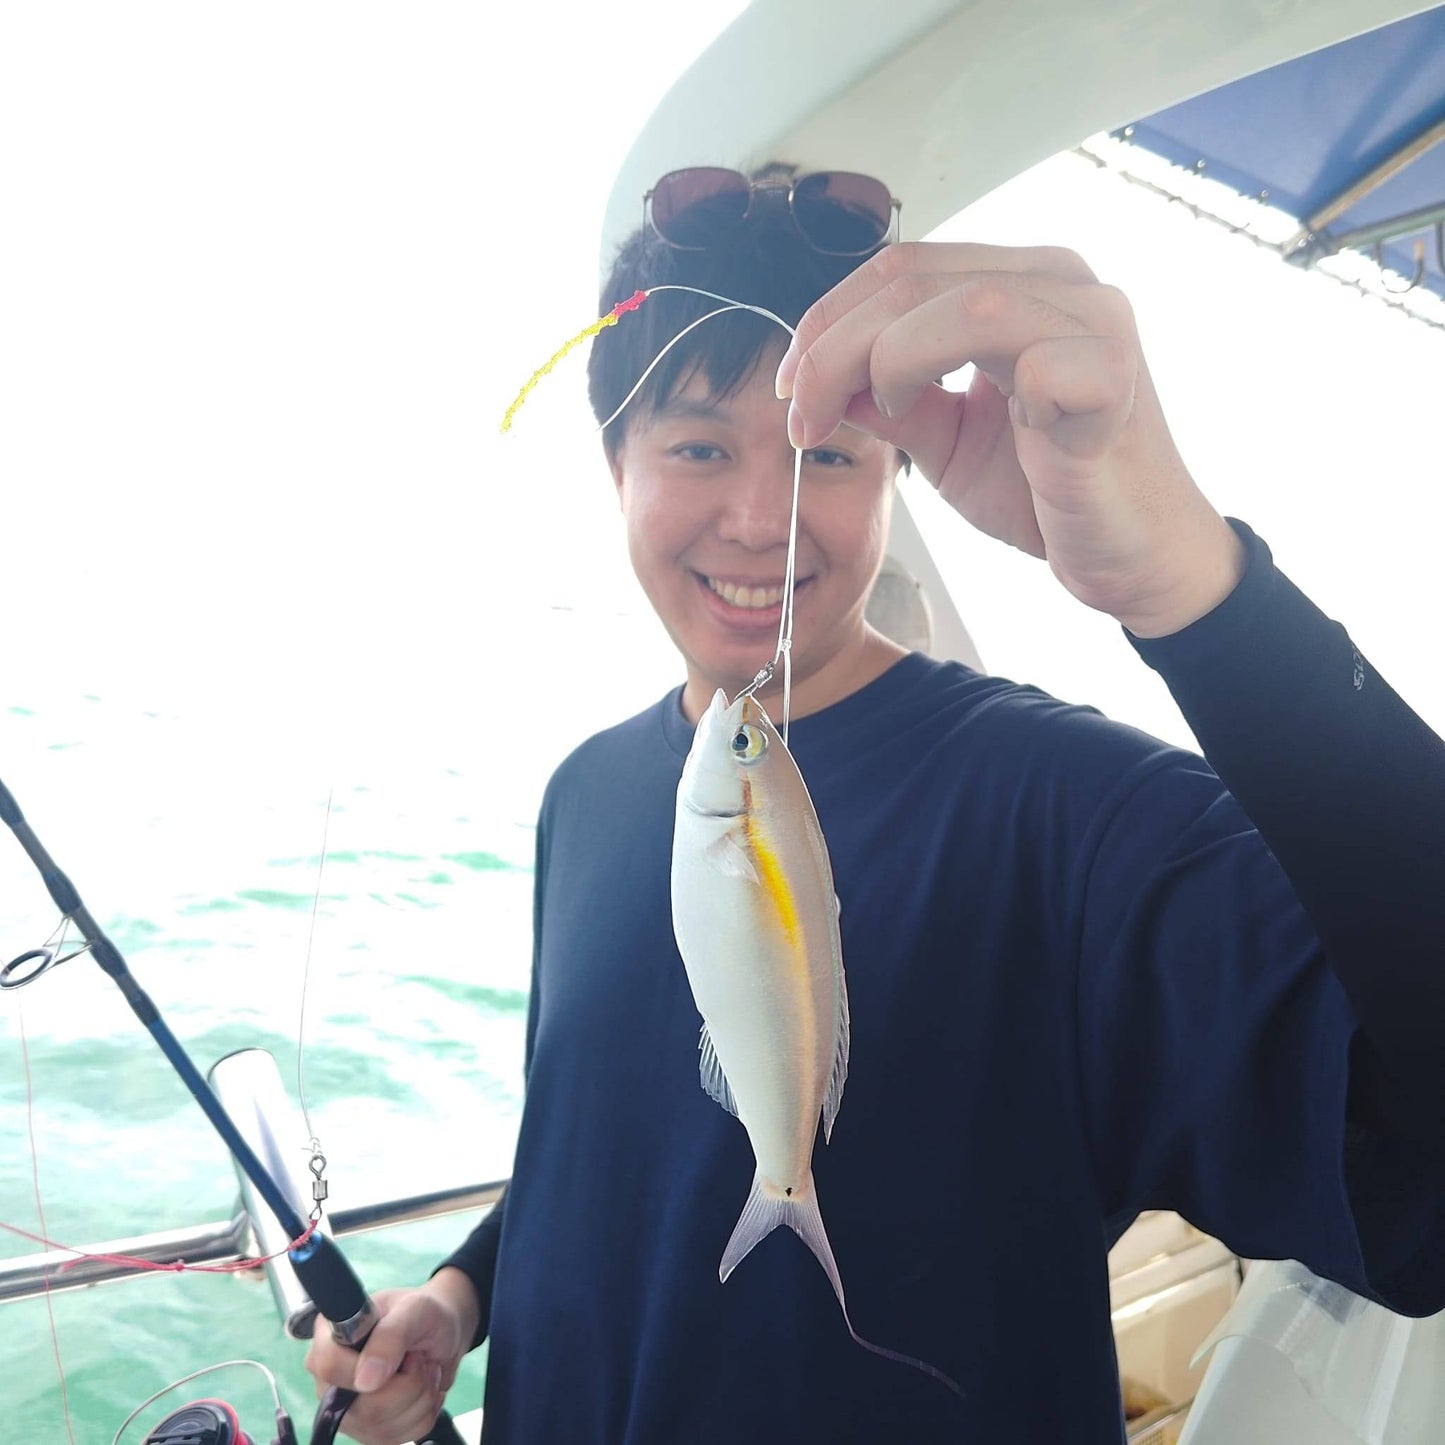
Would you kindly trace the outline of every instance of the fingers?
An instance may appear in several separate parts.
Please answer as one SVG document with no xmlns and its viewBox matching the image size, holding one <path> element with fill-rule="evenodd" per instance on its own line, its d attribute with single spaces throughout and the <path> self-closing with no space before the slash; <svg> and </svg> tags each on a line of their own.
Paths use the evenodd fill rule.
<svg viewBox="0 0 1445 1445">
<path fill-rule="evenodd" d="M 455 1371 L 420 1353 L 406 1353 L 398 1364 L 366 1352 L 357 1355 L 343 1347 L 315 1342 L 305 1364 L 317 1378 L 318 1398 L 331 1384 L 358 1390 L 358 1397 L 347 1411 L 342 1432 L 364 1445 L 397 1445 L 421 1437 L 437 1419 Z"/>
<path fill-rule="evenodd" d="M 382 1316 L 365 1341 L 355 1368 L 353 1387 L 361 1393 L 375 1392 L 396 1374 L 421 1336 L 422 1324 L 417 1312 L 402 1303 Z"/>
<path fill-rule="evenodd" d="M 441 1366 L 418 1357 L 408 1356 L 398 1371 L 376 1390 L 358 1396 L 344 1416 L 343 1432 L 363 1445 L 399 1445 L 423 1437 L 443 1410 L 444 1392 Z"/>
<path fill-rule="evenodd" d="M 1016 273 L 993 273 L 985 275 L 914 274 L 868 297 L 823 334 L 799 359 L 793 377 L 793 409 L 789 419 L 795 445 L 814 446 L 836 426 L 854 395 L 870 391 L 880 412 L 892 418 L 906 417 L 923 390 L 941 376 L 972 362 L 1007 396 L 1015 389 L 1014 370 L 1022 353 L 1038 342 L 1088 336 L 1133 341 L 1132 314 L 1122 296 L 1111 288 Z"/>
<path fill-rule="evenodd" d="M 906 243 L 888 247 L 855 271 L 807 311 L 798 325 L 796 336 L 778 371 L 778 395 L 792 395 L 792 382 L 798 359 L 812 347 L 820 336 L 875 293 L 895 283 L 906 288 L 909 277 L 928 274 L 960 277 L 972 273 L 1032 273 L 1078 283 L 1094 282 L 1094 274 L 1080 256 L 1064 248 L 1048 247 L 1011 248 L 963 243 Z"/>
<path fill-rule="evenodd" d="M 331 1385 L 357 1390 L 360 1395 L 345 1416 L 345 1433 L 365 1445 L 400 1445 L 425 1433 L 440 1411 L 445 1392 L 455 1378 L 457 1361 L 450 1337 L 440 1346 L 435 1337 L 438 1306 L 420 1290 L 379 1292 L 375 1299 L 380 1317 L 359 1354 L 337 1344 L 324 1332 L 313 1339 L 304 1364 L 317 1380 L 318 1395 Z"/>
<path fill-rule="evenodd" d="M 355 1373 L 362 1356 L 335 1342 L 324 1326 L 313 1336 L 304 1359 L 304 1368 L 316 1378 L 318 1395 L 329 1386 L 350 1389 L 355 1388 Z"/>
<path fill-rule="evenodd" d="M 444 1399 L 442 1366 L 410 1355 L 385 1388 L 389 1393 L 385 1399 L 381 1391 L 368 1398 L 375 1408 L 386 1410 L 386 1430 L 400 1441 L 411 1441 L 425 1435 L 441 1413 Z"/>
<path fill-rule="evenodd" d="M 1106 451 L 1133 409 L 1138 366 L 1136 352 L 1117 337 L 1080 336 L 1042 340 L 1025 349 L 1016 366 L 1014 387 L 1010 402 L 1010 416 L 1016 426 L 1049 431 L 1054 445 L 1080 459 L 1096 459 Z"/>
</svg>

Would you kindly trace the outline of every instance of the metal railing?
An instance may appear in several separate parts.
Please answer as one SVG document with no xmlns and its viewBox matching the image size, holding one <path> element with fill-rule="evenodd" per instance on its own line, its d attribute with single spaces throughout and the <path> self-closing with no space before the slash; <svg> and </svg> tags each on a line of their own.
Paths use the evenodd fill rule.
<svg viewBox="0 0 1445 1445">
<path fill-rule="evenodd" d="M 0 1260 L 0 1302 L 138 1278 L 153 1271 L 135 1264 L 85 1256 L 121 1256 L 153 1265 L 234 1263 L 249 1256 L 251 1227 L 248 1215 L 240 1211 L 232 1219 L 83 1246 L 80 1255 L 64 1250 L 46 1251 Z M 506 1180 L 477 1184 L 468 1184 L 401 1198 L 385 1199 L 349 1209 L 333 1209 L 327 1215 L 328 1231 L 335 1238 L 410 1222 L 488 1208 L 501 1196 Z"/>
</svg>

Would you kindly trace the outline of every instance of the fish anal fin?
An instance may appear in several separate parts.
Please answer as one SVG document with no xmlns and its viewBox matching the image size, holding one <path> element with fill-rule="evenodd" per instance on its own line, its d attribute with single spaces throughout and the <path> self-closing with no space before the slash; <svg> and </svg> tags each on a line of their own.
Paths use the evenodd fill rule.
<svg viewBox="0 0 1445 1445">
<path fill-rule="evenodd" d="M 737 1104 L 718 1057 L 706 1021 L 701 1028 L 699 1043 L 699 1060 L 701 1084 L 705 1092 L 730 1114 L 737 1116 L 738 1112 Z"/>
<path fill-rule="evenodd" d="M 845 978 L 839 969 L 838 978 L 838 996 L 836 1022 L 836 1044 L 833 1064 L 823 1105 L 823 1122 L 825 1142 L 830 1142 L 832 1129 L 839 1107 L 847 1075 L 850 1044 L 850 1020 Z"/>
</svg>

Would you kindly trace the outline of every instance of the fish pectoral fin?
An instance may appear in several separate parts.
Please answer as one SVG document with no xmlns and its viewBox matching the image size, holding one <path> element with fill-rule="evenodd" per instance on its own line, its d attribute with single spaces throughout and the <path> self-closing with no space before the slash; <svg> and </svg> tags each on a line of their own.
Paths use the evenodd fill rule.
<svg viewBox="0 0 1445 1445">
<path fill-rule="evenodd" d="M 738 878 L 758 884 L 762 881 L 747 852 L 736 840 L 731 831 L 718 838 L 703 850 L 703 857 L 714 870 L 726 877 Z"/>
<path fill-rule="evenodd" d="M 699 1044 L 701 1084 L 705 1092 L 730 1114 L 737 1116 L 738 1112 L 736 1101 L 719 1060 L 706 1021 L 701 1028 Z"/>
<path fill-rule="evenodd" d="M 836 1044 L 832 1068 L 823 1106 L 823 1125 L 826 1144 L 831 1141 L 831 1132 L 841 1101 L 842 1094 L 847 1075 L 850 1044 L 850 1020 L 845 978 L 840 971 L 838 977 L 838 997 L 836 1023 Z"/>
</svg>

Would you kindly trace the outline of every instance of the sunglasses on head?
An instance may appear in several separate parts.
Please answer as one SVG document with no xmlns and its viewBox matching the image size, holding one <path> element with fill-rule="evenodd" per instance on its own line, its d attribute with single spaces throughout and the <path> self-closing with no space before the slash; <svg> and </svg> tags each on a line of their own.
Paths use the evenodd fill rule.
<svg viewBox="0 0 1445 1445">
<path fill-rule="evenodd" d="M 827 255 L 854 256 L 866 254 L 888 238 L 901 205 L 881 181 L 861 174 L 838 171 L 817 172 L 794 179 L 784 176 L 754 180 L 735 170 L 715 167 L 694 167 L 667 173 L 644 196 L 644 215 L 660 239 L 676 249 L 703 250 L 722 245 L 743 231 L 758 192 L 786 193 L 790 214 L 800 234 L 816 250 Z"/>
</svg>

